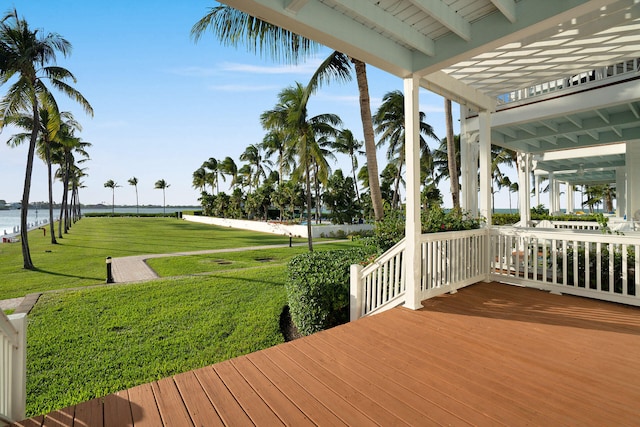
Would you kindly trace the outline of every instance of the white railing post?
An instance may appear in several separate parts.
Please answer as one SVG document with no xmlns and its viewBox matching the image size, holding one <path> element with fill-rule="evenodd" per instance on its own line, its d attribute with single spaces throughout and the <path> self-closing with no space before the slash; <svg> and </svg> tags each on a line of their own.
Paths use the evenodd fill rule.
<svg viewBox="0 0 640 427">
<path fill-rule="evenodd" d="M 350 267 L 350 321 L 358 320 L 362 313 L 363 293 L 361 273 L 363 268 L 360 264 L 352 264 Z"/>
<path fill-rule="evenodd" d="M 26 358 L 27 336 L 27 318 L 26 313 L 8 315 L 8 317 L 14 327 L 18 333 L 18 346 L 14 349 L 14 353 L 12 371 L 13 378 L 12 382 L 13 386 L 12 391 L 11 415 L 14 420 L 21 420 L 25 418 L 26 402 Z"/>
</svg>

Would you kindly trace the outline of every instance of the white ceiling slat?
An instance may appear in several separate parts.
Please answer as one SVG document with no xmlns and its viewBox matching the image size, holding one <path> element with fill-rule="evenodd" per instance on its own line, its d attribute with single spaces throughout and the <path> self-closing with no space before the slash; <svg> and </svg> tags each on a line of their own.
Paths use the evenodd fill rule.
<svg viewBox="0 0 640 427">
<path fill-rule="evenodd" d="M 546 120 L 539 122 L 549 129 L 554 132 L 558 132 L 558 128 L 557 124 L 551 122 Z"/>
<path fill-rule="evenodd" d="M 630 109 L 635 116 L 636 118 L 640 119 L 640 111 L 633 103 L 629 103 L 628 105 Z"/>
<path fill-rule="evenodd" d="M 519 125 L 518 128 L 528 133 L 533 136 L 536 136 L 537 134 L 537 133 L 534 127 L 529 125 Z"/>
<path fill-rule="evenodd" d="M 585 132 L 595 140 L 595 141 L 599 141 L 599 135 L 598 131 L 589 130 Z"/>
<path fill-rule="evenodd" d="M 463 105 L 470 105 L 481 110 L 495 111 L 497 99 L 486 95 L 481 92 L 476 90 L 460 81 L 441 71 L 423 77 L 421 80 L 421 87 L 432 91 L 450 99 Z"/>
<path fill-rule="evenodd" d="M 612 126 L 611 128 L 616 135 L 618 135 L 618 137 L 622 138 L 623 132 L 622 134 L 622 130 L 615 126 Z"/>
<path fill-rule="evenodd" d="M 435 45 L 432 39 L 429 38 L 412 27 L 405 24 L 397 18 L 384 11 L 380 8 L 370 3 L 359 0 L 335 0 L 335 3 L 352 13 L 357 14 L 366 21 L 392 35 L 406 44 L 427 55 L 431 56 L 435 54 Z"/>
<path fill-rule="evenodd" d="M 491 1 L 509 21 L 513 23 L 517 21 L 516 12 L 516 6 L 514 0 L 491 0 Z"/>
<path fill-rule="evenodd" d="M 471 24 L 460 15 L 453 10 L 441 0 L 410 0 L 410 2 L 435 19 L 465 41 L 471 41 Z"/>
<path fill-rule="evenodd" d="M 596 109 L 595 111 L 596 113 L 605 123 L 610 124 L 610 119 L 607 113 L 599 109 Z"/>
<path fill-rule="evenodd" d="M 572 117 L 567 115 L 568 116 L 564 116 L 565 119 L 570 122 L 578 128 L 581 129 L 583 128 L 582 120 L 575 118 Z"/>
<path fill-rule="evenodd" d="M 294 15 L 298 13 L 308 2 L 308 0 L 290 0 L 287 2 L 285 2 L 285 10 L 290 13 Z"/>
</svg>

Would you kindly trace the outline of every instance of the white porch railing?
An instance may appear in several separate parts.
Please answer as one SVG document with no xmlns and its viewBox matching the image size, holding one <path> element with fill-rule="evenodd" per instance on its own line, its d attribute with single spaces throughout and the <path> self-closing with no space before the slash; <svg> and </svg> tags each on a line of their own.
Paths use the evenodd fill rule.
<svg viewBox="0 0 640 427">
<path fill-rule="evenodd" d="M 486 278 L 489 266 L 487 262 L 482 261 L 487 258 L 486 249 L 488 236 L 485 230 L 461 231 L 424 234 L 420 237 L 421 255 L 421 272 L 420 295 L 423 300 L 448 292 L 452 292 Z M 397 244 L 371 264 L 366 267 L 351 265 L 351 319 L 378 313 L 404 303 L 406 286 L 405 239 Z"/>
<path fill-rule="evenodd" d="M 490 229 L 490 279 L 507 283 L 511 283 L 563 293 L 640 306 L 640 240 L 637 235 L 630 236 L 603 234 L 596 232 L 512 228 L 501 227 Z"/>
<path fill-rule="evenodd" d="M 0 309 L 0 424 L 4 422 L 8 423 L 25 419 L 26 389 L 26 339 L 27 325 L 26 314 L 17 314 L 6 316 Z"/>
<path fill-rule="evenodd" d="M 640 71 L 640 59 L 636 59 L 630 60 L 584 72 L 564 78 L 538 84 L 524 88 L 498 96 L 498 101 L 499 105 L 526 100 L 562 90 L 570 89 L 596 82 L 619 80 Z"/>
<path fill-rule="evenodd" d="M 578 230 L 588 230 L 595 231 L 600 230 L 600 226 L 598 222 L 592 221 L 554 221 L 544 220 L 542 221 L 531 221 L 536 227 L 545 228 L 563 229 Z"/>
<path fill-rule="evenodd" d="M 404 260 L 405 246 L 405 239 L 403 239 L 368 266 L 352 265 L 350 272 L 351 289 L 350 304 L 350 319 L 354 320 L 363 316 L 377 313 L 404 303 L 406 269 Z"/>
<path fill-rule="evenodd" d="M 594 231 L 511 227 L 495 227 L 476 230 L 424 234 L 420 237 L 421 269 L 419 295 L 424 300 L 484 280 L 491 280 L 632 305 L 640 306 L 640 238 L 637 234 L 624 236 L 598 233 Z M 351 266 L 351 320 L 377 313 L 404 303 L 406 287 L 405 244 L 403 240 L 367 267 L 357 265 Z"/>
</svg>

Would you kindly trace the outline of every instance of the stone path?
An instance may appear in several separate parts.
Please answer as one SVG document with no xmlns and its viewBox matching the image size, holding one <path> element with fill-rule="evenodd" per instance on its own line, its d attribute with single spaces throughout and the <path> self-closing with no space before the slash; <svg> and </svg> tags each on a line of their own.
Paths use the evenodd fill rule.
<svg viewBox="0 0 640 427">
<path fill-rule="evenodd" d="M 289 243 L 280 245 L 271 245 L 221 249 L 171 253 L 159 254 L 153 254 L 114 258 L 112 260 L 112 273 L 115 283 L 129 283 L 153 280 L 159 277 L 146 263 L 146 259 L 180 256 L 236 252 L 255 250 L 263 250 L 267 249 L 289 247 Z M 6 310 L 15 309 L 14 313 L 28 313 L 38 300 L 40 293 L 36 293 L 21 297 L 4 300 L 0 300 L 0 310 Z M 314 245 L 339 242 L 341 240 L 333 240 L 331 241 L 315 242 Z M 292 246 L 307 246 L 307 242 L 293 244 Z"/>
<path fill-rule="evenodd" d="M 146 259 L 180 256 L 236 252 L 255 250 L 263 250 L 267 249 L 289 247 L 289 243 L 281 245 L 271 245 L 221 249 L 171 253 L 165 254 L 155 254 L 113 258 L 112 261 L 112 272 L 115 283 L 138 282 L 156 279 L 159 277 L 146 263 Z M 334 241 L 315 242 L 313 245 L 339 242 L 339 240 L 333 240 Z M 293 244 L 292 246 L 307 246 L 307 242 Z"/>
</svg>

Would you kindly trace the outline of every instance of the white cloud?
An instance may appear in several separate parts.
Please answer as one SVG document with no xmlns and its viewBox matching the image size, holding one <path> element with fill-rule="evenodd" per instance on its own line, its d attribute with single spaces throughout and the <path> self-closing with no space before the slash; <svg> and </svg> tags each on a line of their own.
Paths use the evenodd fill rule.
<svg viewBox="0 0 640 427">
<path fill-rule="evenodd" d="M 315 59 L 311 59 L 300 65 L 284 65 L 270 66 L 249 64 L 226 62 L 222 63 L 220 67 L 221 71 L 226 71 L 239 72 L 253 74 L 312 74 L 317 69 L 321 62 L 320 60 Z"/>
<path fill-rule="evenodd" d="M 177 68 L 168 70 L 169 73 L 187 77 L 206 77 L 214 75 L 219 74 L 219 70 L 216 68 L 210 68 L 204 67 L 193 66 L 189 67 Z"/>
</svg>

